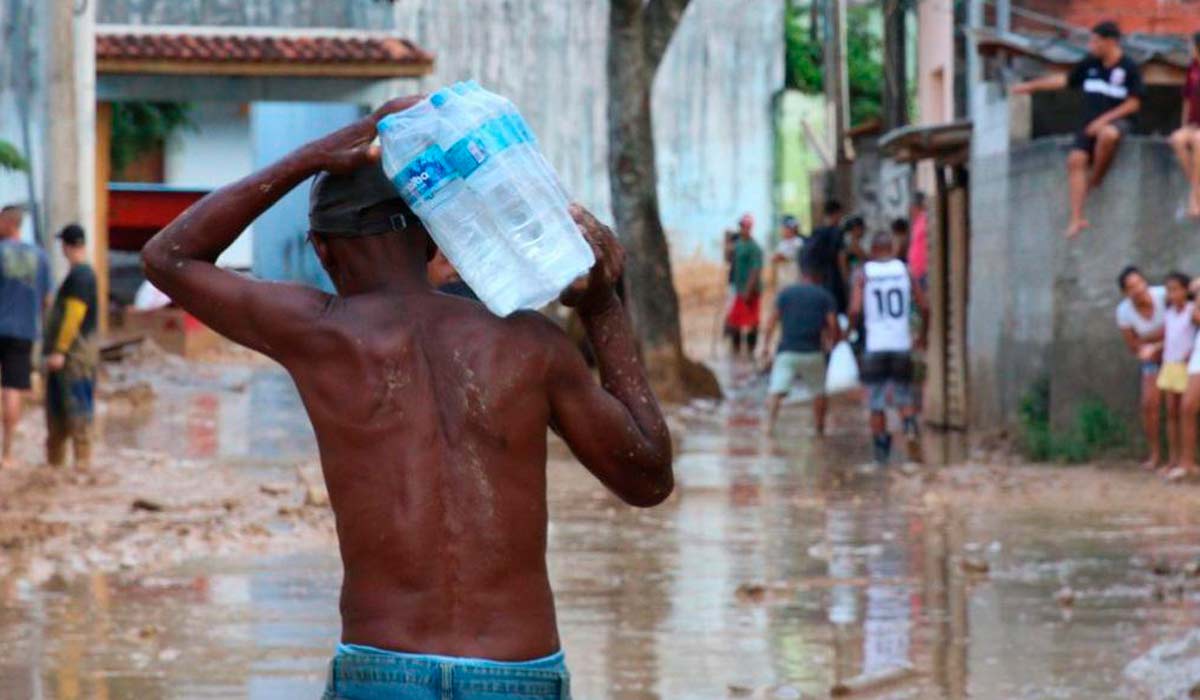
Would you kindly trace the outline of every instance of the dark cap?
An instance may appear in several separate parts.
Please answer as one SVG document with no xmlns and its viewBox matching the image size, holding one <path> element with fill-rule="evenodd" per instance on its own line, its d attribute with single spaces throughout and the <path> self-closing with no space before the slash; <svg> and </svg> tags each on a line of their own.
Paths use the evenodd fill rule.
<svg viewBox="0 0 1200 700">
<path fill-rule="evenodd" d="M 407 229 L 415 218 L 397 190 L 387 178 L 378 164 L 370 164 L 348 174 L 319 173 L 314 179 L 310 192 L 309 223 L 310 230 L 327 236 L 342 237 L 362 237 Z M 385 215 L 370 212 L 373 207 L 395 201 L 395 213 Z"/>
<path fill-rule="evenodd" d="M 77 224 L 69 224 L 61 229 L 56 237 L 64 243 L 73 246 L 79 246 L 84 244 L 86 240 L 85 231 Z"/>
<path fill-rule="evenodd" d="M 789 214 L 783 216 L 781 223 L 784 228 L 791 230 L 799 230 L 799 222 L 795 216 Z"/>
<path fill-rule="evenodd" d="M 1121 30 L 1115 21 L 1107 20 L 1096 24 L 1092 29 L 1092 33 L 1098 36 L 1106 39 L 1119 40 L 1122 35 Z"/>
</svg>

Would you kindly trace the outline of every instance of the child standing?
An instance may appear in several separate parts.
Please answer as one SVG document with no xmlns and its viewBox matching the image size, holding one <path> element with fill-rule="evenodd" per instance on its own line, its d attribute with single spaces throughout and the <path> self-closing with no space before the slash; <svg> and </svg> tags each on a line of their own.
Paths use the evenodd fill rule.
<svg viewBox="0 0 1200 700">
<path fill-rule="evenodd" d="M 1168 474 L 1168 478 L 1173 481 L 1192 477 L 1200 473 L 1195 459 L 1197 438 L 1197 421 L 1200 416 L 1200 352 L 1193 351 L 1188 364 L 1188 373 L 1187 388 L 1182 401 L 1180 435 L 1181 433 L 1181 457 L 1178 466 Z M 1193 324 L 1200 329 L 1200 306 L 1193 304 Z M 1200 294 L 1200 278 L 1192 282 L 1191 289 L 1193 298 Z"/>
<path fill-rule="evenodd" d="M 1181 404 L 1188 387 L 1188 367 L 1197 331 L 1194 319 L 1194 308 L 1189 298 L 1191 278 L 1180 272 L 1171 272 L 1165 282 L 1167 301 L 1164 318 L 1164 333 L 1163 362 L 1157 385 L 1164 395 L 1167 406 L 1167 432 L 1169 452 L 1166 473 L 1170 475 L 1176 474 L 1176 468 L 1181 464 L 1182 440 Z M 1189 452 L 1185 459 L 1191 461 Z"/>
</svg>

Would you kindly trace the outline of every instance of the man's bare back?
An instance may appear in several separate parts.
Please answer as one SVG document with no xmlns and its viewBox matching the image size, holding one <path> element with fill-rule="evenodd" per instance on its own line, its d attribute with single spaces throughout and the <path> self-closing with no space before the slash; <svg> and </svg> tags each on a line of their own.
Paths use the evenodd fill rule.
<svg viewBox="0 0 1200 700">
<path fill-rule="evenodd" d="M 610 231 L 582 209 L 573 212 L 599 259 L 591 274 L 564 295 L 564 302 L 578 310 L 595 348 L 603 385 L 597 384 L 576 349 L 556 326 L 534 312 L 499 319 L 478 303 L 433 292 L 424 278 L 427 241 L 421 229 L 353 237 L 315 235 L 314 247 L 340 292 L 335 296 L 300 286 L 259 282 L 218 269 L 211 263 L 251 221 L 289 190 L 318 171 L 355 172 L 378 157 L 368 149 L 377 119 L 412 102 L 393 102 L 367 119 L 304 147 L 273 166 L 208 196 L 147 244 L 144 257 L 148 277 L 179 304 L 228 337 L 277 359 L 293 377 L 314 427 L 335 516 L 345 573 L 342 594 L 343 642 L 399 651 L 517 661 L 545 656 L 560 649 L 546 564 L 546 428 L 553 426 L 584 465 L 626 502 L 646 507 L 663 501 L 673 488 L 669 434 L 637 356 L 628 320 L 613 290 L 623 265 L 623 253 Z M 393 202 L 362 213 L 364 219 L 395 214 Z"/>
</svg>

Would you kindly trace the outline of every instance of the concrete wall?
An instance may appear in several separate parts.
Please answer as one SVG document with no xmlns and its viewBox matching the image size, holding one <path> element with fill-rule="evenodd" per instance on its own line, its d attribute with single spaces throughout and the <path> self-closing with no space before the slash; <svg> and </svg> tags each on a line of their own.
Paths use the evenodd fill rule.
<svg viewBox="0 0 1200 700">
<path fill-rule="evenodd" d="M 1087 212 L 1092 225 L 1076 242 L 1066 242 L 1061 234 L 1066 224 L 1066 157 L 1070 143 L 1066 136 L 1016 144 L 1009 151 L 977 147 L 971 163 L 972 226 L 970 300 L 968 330 L 972 425 L 984 428 L 1015 421 L 1021 395 L 1042 375 L 1050 378 L 1053 421 L 1061 427 L 1072 420 L 1079 401 L 1094 396 L 1122 414 L 1131 415 L 1136 407 L 1138 373 L 1136 361 L 1128 355 L 1114 321 L 1114 311 L 1121 298 L 1114 279 L 1124 264 L 1138 264 L 1156 282 L 1173 268 L 1200 274 L 1200 247 L 1196 246 L 1198 224 L 1182 215 L 1187 187 L 1165 141 L 1135 136 L 1123 145 L 1106 183 L 1090 199 Z"/>
<path fill-rule="evenodd" d="M 329 27 L 374 29 L 378 30 L 390 28 L 393 20 L 393 11 L 388 3 L 371 0 L 354 0 L 307 2 L 297 2 L 293 0 L 92 0 L 98 4 L 97 21 L 101 23 L 122 24 L 155 24 L 290 27 Z"/>
<path fill-rule="evenodd" d="M 745 210 L 754 213 L 762 228 L 773 219 L 774 148 L 772 98 L 783 86 L 783 3 L 779 0 L 692 0 L 654 83 L 653 104 L 661 212 L 677 256 L 698 252 L 714 261 L 720 257 L 720 236 Z M 396 29 L 437 54 L 436 72 L 425 82 L 428 88 L 471 77 L 513 99 L 521 109 L 571 193 L 605 219 L 610 218 L 607 154 L 606 76 L 608 0 L 572 0 L 566 3 L 537 0 L 409 0 L 396 4 Z"/>
</svg>

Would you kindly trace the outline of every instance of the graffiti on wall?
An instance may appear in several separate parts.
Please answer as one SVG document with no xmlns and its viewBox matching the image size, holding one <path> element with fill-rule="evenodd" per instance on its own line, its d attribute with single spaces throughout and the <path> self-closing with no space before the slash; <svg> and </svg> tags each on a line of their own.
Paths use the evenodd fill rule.
<svg viewBox="0 0 1200 700">
<path fill-rule="evenodd" d="M 912 191 L 912 167 L 907 164 L 899 163 L 887 158 L 881 158 L 874 149 L 861 149 L 853 168 L 853 211 L 863 217 L 870 231 L 884 230 L 894 219 L 907 217 Z"/>
</svg>

